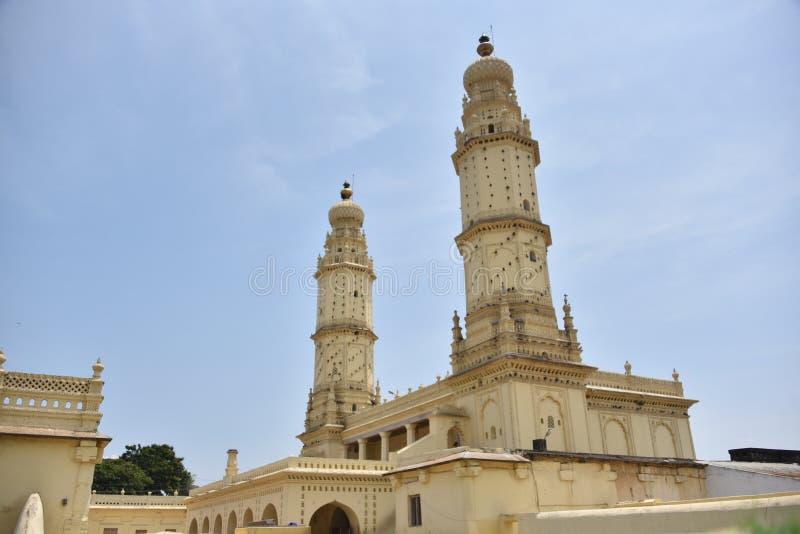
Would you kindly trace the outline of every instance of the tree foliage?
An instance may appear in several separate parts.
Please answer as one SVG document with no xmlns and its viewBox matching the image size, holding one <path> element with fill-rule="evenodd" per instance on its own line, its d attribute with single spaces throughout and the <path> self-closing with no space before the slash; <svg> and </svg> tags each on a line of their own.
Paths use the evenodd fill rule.
<svg viewBox="0 0 800 534">
<path fill-rule="evenodd" d="M 127 461 L 119 459 L 103 459 L 103 461 L 95 467 L 94 479 L 92 488 L 99 493 L 118 493 L 123 489 L 130 494 L 139 494 L 144 493 L 153 485 L 153 480 L 138 466 Z"/>
<path fill-rule="evenodd" d="M 172 446 L 165 444 L 154 444 L 145 446 L 137 445 L 126 445 L 124 453 L 117 459 L 104 460 L 96 468 L 93 489 L 101 493 L 117 493 L 124 488 L 127 493 L 143 493 L 150 490 L 155 494 L 162 492 L 170 494 L 177 490 L 179 494 L 186 495 L 193 484 L 193 475 L 183 466 L 183 458 L 177 457 Z"/>
</svg>

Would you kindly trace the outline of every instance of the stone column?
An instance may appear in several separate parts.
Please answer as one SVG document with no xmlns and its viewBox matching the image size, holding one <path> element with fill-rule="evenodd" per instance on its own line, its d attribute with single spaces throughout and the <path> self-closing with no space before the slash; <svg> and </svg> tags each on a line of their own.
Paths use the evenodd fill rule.
<svg viewBox="0 0 800 534">
<path fill-rule="evenodd" d="M 381 461 L 388 461 L 389 447 L 389 440 L 390 432 L 386 431 L 380 432 L 381 444 Z"/>
<path fill-rule="evenodd" d="M 365 460 L 367 456 L 367 439 L 363 438 L 358 440 L 358 460 Z"/>
<path fill-rule="evenodd" d="M 415 435 L 416 423 L 410 423 L 405 425 L 406 433 L 406 446 L 410 445 L 415 442 Z"/>
</svg>

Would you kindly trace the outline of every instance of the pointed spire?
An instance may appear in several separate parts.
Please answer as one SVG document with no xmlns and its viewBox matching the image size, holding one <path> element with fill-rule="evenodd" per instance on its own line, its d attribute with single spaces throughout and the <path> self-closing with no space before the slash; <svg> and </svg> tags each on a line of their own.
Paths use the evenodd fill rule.
<svg viewBox="0 0 800 534">
<path fill-rule="evenodd" d="M 457 310 L 454 310 L 454 314 L 452 319 L 453 323 L 452 331 L 453 337 L 453 342 L 458 342 L 463 340 L 463 334 L 462 329 L 460 325 L 460 318 L 458 315 Z"/>
<path fill-rule="evenodd" d="M 564 320 L 564 326 L 566 330 L 570 330 L 574 329 L 574 325 L 573 318 L 571 315 L 571 306 L 569 303 L 567 294 L 564 294 L 564 303 L 562 308 L 564 313 L 563 322 Z"/>
<path fill-rule="evenodd" d="M 677 382 L 679 381 L 679 374 L 675 368 L 673 370 L 672 376 L 674 381 Z"/>
</svg>

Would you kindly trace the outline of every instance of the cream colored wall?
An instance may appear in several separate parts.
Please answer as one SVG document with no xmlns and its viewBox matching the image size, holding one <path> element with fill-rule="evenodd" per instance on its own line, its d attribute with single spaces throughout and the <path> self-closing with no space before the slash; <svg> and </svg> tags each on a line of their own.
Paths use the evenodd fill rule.
<svg viewBox="0 0 800 534">
<path fill-rule="evenodd" d="M 716 500 L 710 499 L 687 503 L 670 503 L 619 508 L 528 514 L 518 516 L 518 531 L 522 534 L 571 534 L 577 532 L 590 532 L 594 534 L 617 534 L 621 532 L 646 532 L 650 534 L 663 534 L 681 532 L 727 534 L 752 532 L 751 525 L 755 524 L 765 527 L 778 528 L 792 521 L 796 524 L 800 515 L 800 493 L 794 493 Z"/>
<path fill-rule="evenodd" d="M 186 510 L 184 506 L 153 506 L 130 505 L 126 506 L 91 506 L 89 510 L 89 527 L 88 534 L 103 534 L 105 528 L 117 528 L 117 534 L 134 534 L 138 531 L 145 531 L 149 533 L 166 531 L 172 529 L 180 533 L 186 533 Z"/>
<path fill-rule="evenodd" d="M 472 466 L 460 463 L 454 463 L 435 468 L 431 471 L 399 476 L 394 481 L 396 514 L 394 530 L 395 534 L 412 533 L 498 533 L 498 515 L 521 510 L 536 511 L 534 483 L 526 466 L 519 475 L 513 464 L 485 464 Z M 417 494 L 421 496 L 422 527 L 409 527 L 409 497 Z"/>
<path fill-rule="evenodd" d="M 682 467 L 640 464 L 635 462 L 608 462 L 588 460 L 573 462 L 566 458 L 514 463 L 478 460 L 462 460 L 392 475 L 396 513 L 395 533 L 456 532 L 497 533 L 510 531 L 511 525 L 500 516 L 546 511 L 603 508 L 612 507 L 623 501 L 648 499 L 677 500 L 698 499 L 706 494 L 703 467 Z M 408 496 L 421 495 L 422 511 L 422 528 L 411 528 L 408 524 Z M 459 451 L 448 451 L 439 455 L 453 454 Z M 418 461 L 432 461 L 423 457 Z"/>
<path fill-rule="evenodd" d="M 40 494 L 43 506 L 45 533 L 72 533 L 85 532 L 86 525 L 82 520 L 87 514 L 90 488 L 95 460 L 102 453 L 95 440 L 40 438 L 0 435 L 0 471 L 2 478 L 0 485 L 0 532 L 12 532 L 19 514 L 29 495 L 35 492 Z"/>
</svg>

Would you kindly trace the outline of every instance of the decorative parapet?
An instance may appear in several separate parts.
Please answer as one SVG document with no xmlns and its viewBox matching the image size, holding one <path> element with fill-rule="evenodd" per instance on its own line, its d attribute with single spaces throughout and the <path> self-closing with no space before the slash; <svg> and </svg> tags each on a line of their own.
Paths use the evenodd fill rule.
<svg viewBox="0 0 800 534">
<path fill-rule="evenodd" d="M 103 397 L 101 393 L 104 382 L 100 379 L 103 367 L 99 360 L 93 365 L 94 375 L 90 378 L 25 373 L 5 371 L 0 368 L 0 425 L 7 425 L 37 427 L 83 432 L 93 432 L 97 430 L 102 415 L 99 410 Z"/>
<path fill-rule="evenodd" d="M 161 507 L 168 507 L 185 506 L 186 496 L 176 496 L 170 495 L 166 496 L 158 495 L 136 495 L 114 494 L 93 494 L 91 495 L 90 506 L 133 507 L 143 508 L 148 507 L 160 508 Z"/>
<path fill-rule="evenodd" d="M 363 423 L 381 420 L 395 414 L 401 413 L 411 408 L 436 400 L 442 400 L 452 394 L 452 390 L 442 382 L 437 383 L 411 391 L 406 394 L 387 401 L 385 403 L 362 410 L 345 418 L 345 422 L 347 429 Z"/>
<path fill-rule="evenodd" d="M 664 395 L 668 395 L 681 397 L 684 395 L 683 390 L 682 383 L 676 380 L 665 380 L 639 376 L 616 373 L 598 370 L 591 374 L 587 380 L 587 385 L 619 389 L 637 392 Z"/>
<path fill-rule="evenodd" d="M 284 472 L 304 474 L 317 473 L 340 475 L 370 475 L 375 476 L 380 475 L 394 468 L 394 464 L 382 461 L 349 459 L 301 457 L 288 457 L 282 460 L 240 473 L 232 478 L 230 484 L 226 484 L 221 480 L 190 490 L 190 497 L 199 496 L 228 487 Z"/>
</svg>

